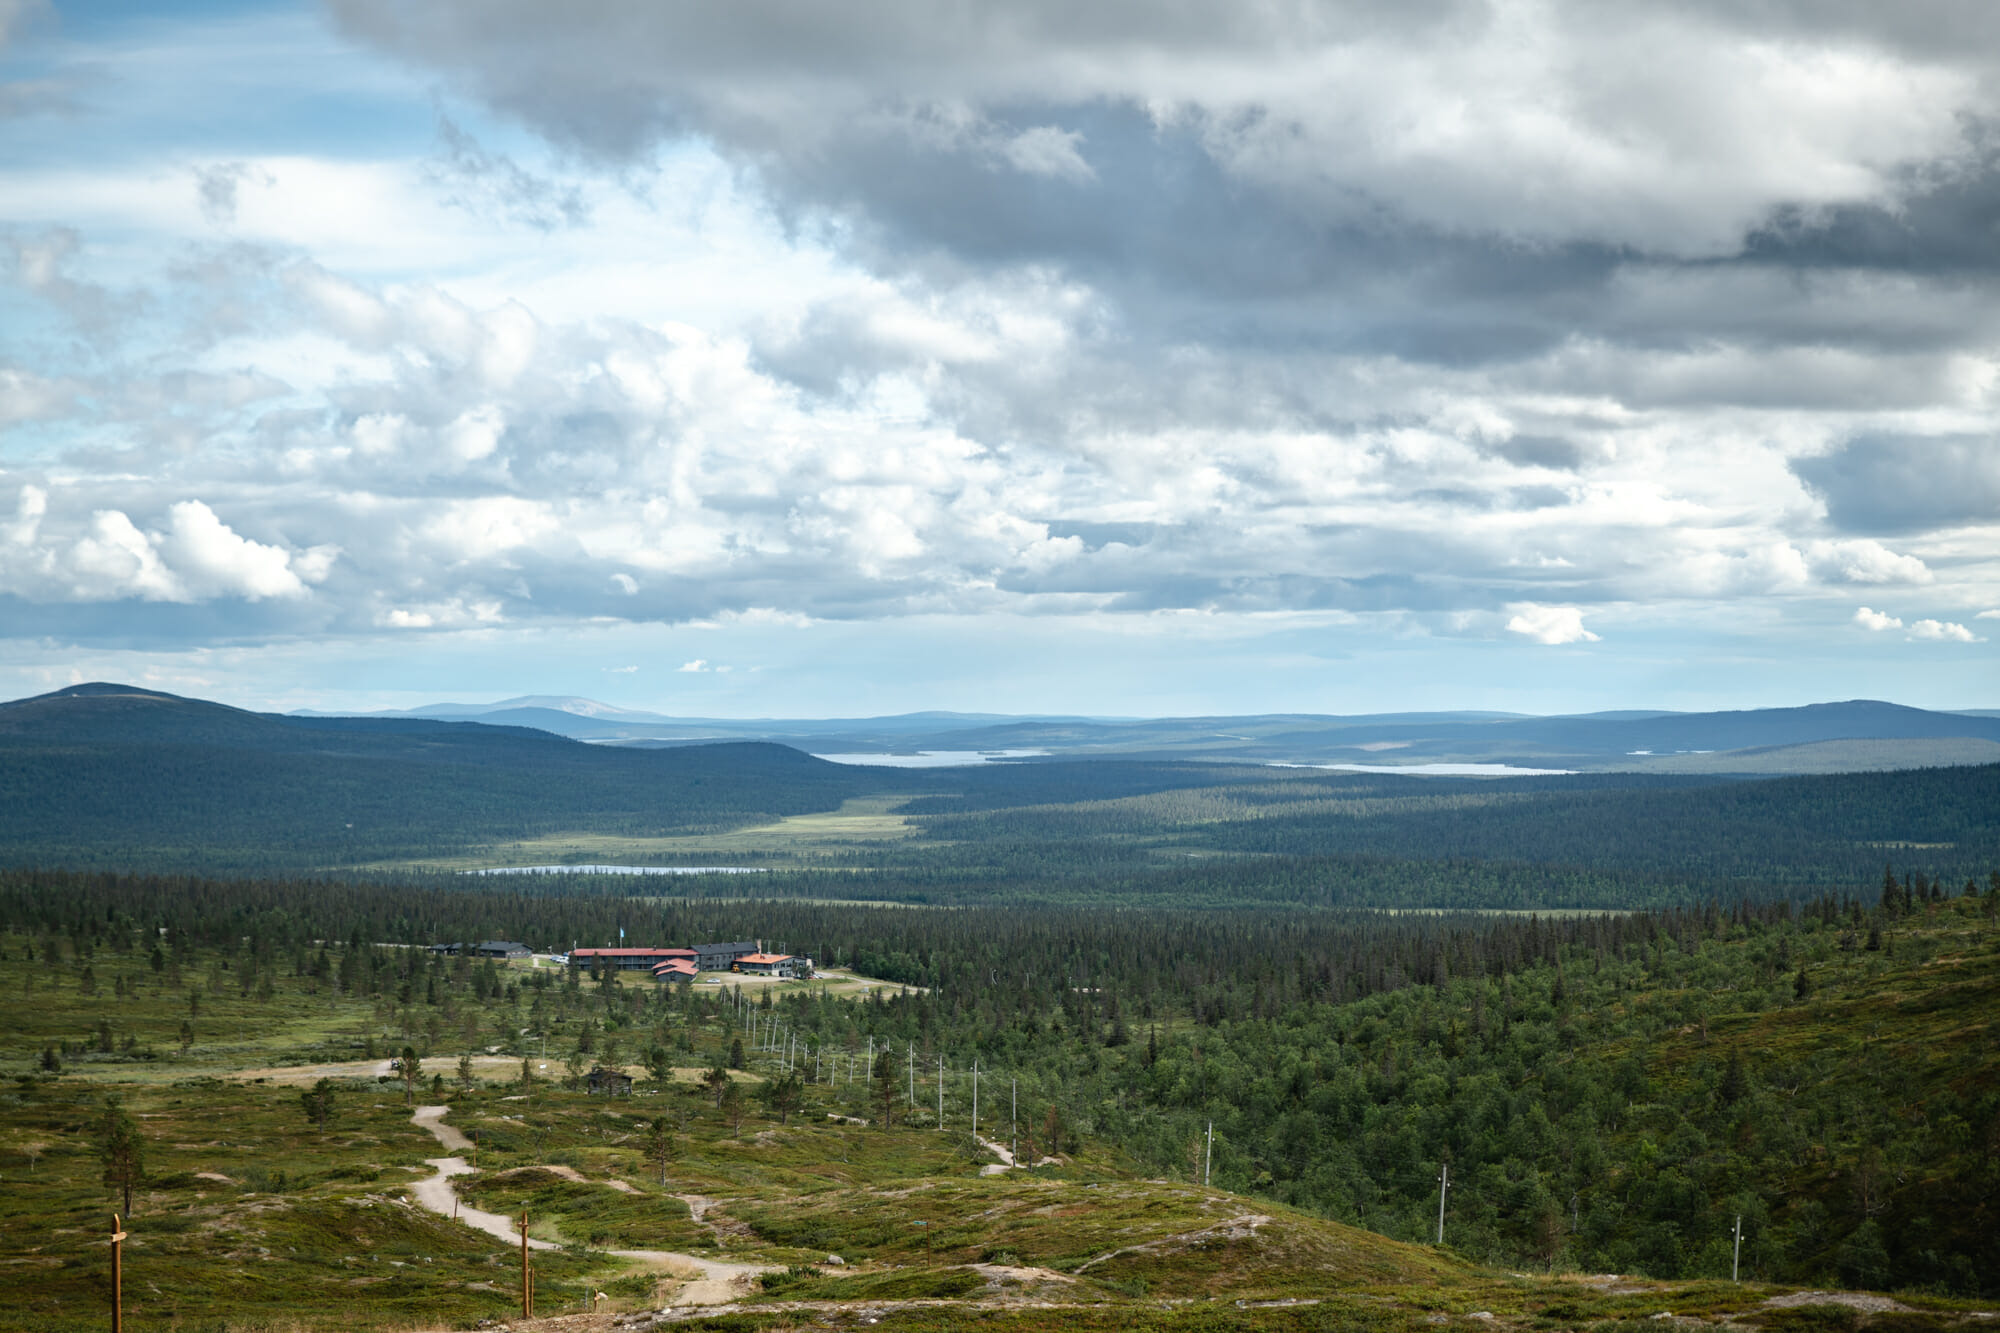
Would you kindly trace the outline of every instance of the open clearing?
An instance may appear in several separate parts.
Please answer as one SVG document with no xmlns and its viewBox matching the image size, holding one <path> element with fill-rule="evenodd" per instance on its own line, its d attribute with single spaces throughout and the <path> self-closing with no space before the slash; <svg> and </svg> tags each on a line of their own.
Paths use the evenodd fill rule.
<svg viewBox="0 0 2000 1333">
<path fill-rule="evenodd" d="M 788 868 L 811 863 L 827 855 L 910 839 L 920 830 L 893 809 L 912 798 L 905 794 L 848 799 L 838 810 L 783 818 L 774 823 L 711 834 L 652 837 L 569 831 L 503 843 L 459 856 L 378 863 L 378 869 L 406 868 L 449 871 L 525 865 L 598 864 L 658 865 L 707 864 L 749 867 Z"/>
</svg>

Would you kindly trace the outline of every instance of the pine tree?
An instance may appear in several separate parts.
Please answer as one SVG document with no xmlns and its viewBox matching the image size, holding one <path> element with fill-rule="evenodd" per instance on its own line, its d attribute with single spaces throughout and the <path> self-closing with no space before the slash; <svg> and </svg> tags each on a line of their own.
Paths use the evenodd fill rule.
<svg viewBox="0 0 2000 1333">
<path fill-rule="evenodd" d="M 130 1216 L 134 1189 L 144 1183 L 143 1142 L 136 1124 L 114 1098 L 107 1100 L 99 1147 L 100 1156 L 104 1163 L 103 1183 L 117 1189 L 122 1196 L 124 1213 Z"/>
<path fill-rule="evenodd" d="M 674 1140 L 668 1120 L 664 1117 L 656 1117 L 649 1124 L 646 1145 L 646 1159 L 657 1168 L 659 1182 L 663 1187 L 667 1181 L 667 1172 L 674 1155 Z"/>
<path fill-rule="evenodd" d="M 315 1124 L 323 1136 L 334 1108 L 335 1096 L 334 1086 L 330 1079 L 322 1077 L 312 1087 L 301 1094 L 302 1108 L 309 1121 Z"/>
</svg>

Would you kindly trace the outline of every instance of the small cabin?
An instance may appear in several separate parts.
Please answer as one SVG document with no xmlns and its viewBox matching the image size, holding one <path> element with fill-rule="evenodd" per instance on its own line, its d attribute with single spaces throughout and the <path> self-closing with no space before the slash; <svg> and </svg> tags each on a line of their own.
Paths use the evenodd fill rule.
<svg viewBox="0 0 2000 1333">
<path fill-rule="evenodd" d="M 633 1077 L 618 1070 L 595 1067 L 585 1078 L 586 1090 L 589 1094 L 602 1094 L 610 1096 L 631 1096 Z"/>
</svg>

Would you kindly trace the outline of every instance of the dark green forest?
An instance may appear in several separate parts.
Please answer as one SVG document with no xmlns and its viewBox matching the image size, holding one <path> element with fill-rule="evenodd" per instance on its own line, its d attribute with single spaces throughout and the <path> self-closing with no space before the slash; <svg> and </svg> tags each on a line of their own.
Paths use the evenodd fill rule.
<svg viewBox="0 0 2000 1333">
<path fill-rule="evenodd" d="M 1746 1273 L 1774 1280 L 1993 1293 L 2000 1268 L 2000 1033 L 2000 872 L 1962 884 L 1908 870 L 1853 892 L 1810 900 L 1556 918 L 1286 911 L 934 910 L 772 901 L 635 899 L 552 880 L 518 892 L 314 881 L 229 881 L 37 871 L 0 875 L 0 921 L 60 986 L 97 960 L 107 974 L 134 958 L 171 975 L 212 953 L 247 996 L 272 975 L 376 997 L 383 1032 L 439 1053 L 499 1045 L 668 1063 L 701 1032 L 713 1052 L 743 1023 L 733 992 L 577 974 L 531 986 L 399 944 L 496 935 L 547 944 L 756 935 L 904 985 L 862 1004 L 796 992 L 759 1020 L 801 1039 L 809 1077 L 839 1077 L 840 1059 L 887 1044 L 929 1071 L 941 1059 L 956 1115 L 975 1059 L 993 1088 L 1017 1088 L 1037 1150 L 1060 1152 L 1078 1136 L 1112 1144 L 1149 1172 L 1189 1178 L 1206 1125 L 1214 1123 L 1216 1183 L 1404 1238 L 1425 1239 L 1434 1223 L 1438 1169 L 1451 1163 L 1446 1239 L 1465 1255 L 1500 1264 L 1683 1277 L 1726 1274 L 1730 1226 L 1744 1218 Z M 157 1053 L 115 1031 L 65 1036 L 57 1060 L 147 1060 Z M 988 1135 L 1022 1131 L 989 1118 Z"/>
<path fill-rule="evenodd" d="M 0 706 L 0 864 L 138 871 L 296 875 L 471 853 L 511 840 L 563 833 L 651 837 L 719 832 L 837 808 L 855 797 L 892 798 L 916 835 L 901 841 L 773 858 L 759 894 L 969 904 L 1607 909 L 1809 898 L 1864 881 L 1885 857 L 1908 855 L 1939 876 L 1973 875 L 2000 860 L 2000 766 L 1754 780 L 1608 774 L 1502 779 L 1425 778 L 1173 761 L 1047 761 L 945 770 L 903 770 L 832 765 L 786 747 L 752 742 L 647 750 L 594 746 L 524 729 L 402 719 L 287 719 L 107 686 Z"/>
</svg>

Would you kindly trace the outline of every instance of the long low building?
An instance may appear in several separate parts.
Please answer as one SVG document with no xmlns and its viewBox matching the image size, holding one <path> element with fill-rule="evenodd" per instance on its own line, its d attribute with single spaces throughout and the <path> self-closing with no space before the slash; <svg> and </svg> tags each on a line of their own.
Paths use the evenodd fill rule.
<svg viewBox="0 0 2000 1333">
<path fill-rule="evenodd" d="M 809 957 L 760 953 L 743 956 L 737 959 L 732 970 L 749 975 L 760 975 L 792 979 L 812 976 L 812 961 Z"/>
<path fill-rule="evenodd" d="M 474 944 L 458 943 L 429 945 L 431 952 L 449 955 L 467 955 L 475 957 L 499 959 L 524 959 L 530 957 L 532 952 L 526 944 L 510 941 L 489 941 Z"/>
<path fill-rule="evenodd" d="M 621 970 L 651 970 L 661 963 L 677 960 L 693 963 L 697 958 L 697 950 L 681 948 L 614 947 L 610 948 L 578 948 L 571 951 L 569 957 L 572 965 L 594 970 L 599 967 Z"/>
<path fill-rule="evenodd" d="M 761 944 L 757 940 L 697 945 L 693 947 L 610 947 L 573 949 L 567 957 L 571 965 L 593 970 L 602 967 L 616 970 L 657 972 L 664 963 L 685 962 L 696 972 L 729 971 L 738 959 L 761 953 Z"/>
</svg>

